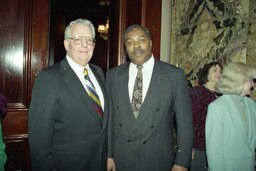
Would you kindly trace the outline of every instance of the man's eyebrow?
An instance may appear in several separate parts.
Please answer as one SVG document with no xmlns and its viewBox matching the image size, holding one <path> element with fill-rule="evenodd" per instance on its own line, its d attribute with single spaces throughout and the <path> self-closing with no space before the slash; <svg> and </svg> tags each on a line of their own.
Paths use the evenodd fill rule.
<svg viewBox="0 0 256 171">
<path fill-rule="evenodd" d="M 141 35 L 137 37 L 139 38 L 144 37 L 142 38 L 147 38 L 147 36 L 145 35 Z M 128 39 L 132 39 L 134 38 L 126 37 L 128 38 L 124 41 L 130 40 Z"/>
</svg>

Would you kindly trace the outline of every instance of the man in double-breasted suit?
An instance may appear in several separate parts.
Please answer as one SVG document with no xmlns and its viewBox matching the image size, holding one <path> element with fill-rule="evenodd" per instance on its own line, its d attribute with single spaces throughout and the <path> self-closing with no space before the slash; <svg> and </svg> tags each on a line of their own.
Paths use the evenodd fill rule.
<svg viewBox="0 0 256 171">
<path fill-rule="evenodd" d="M 65 31 L 65 36 L 64 45 L 67 52 L 66 58 L 59 63 L 40 72 L 33 88 L 32 99 L 29 111 L 29 143 L 32 165 L 32 169 L 38 171 L 102 171 L 106 170 L 107 138 L 107 124 L 109 100 L 107 94 L 104 81 L 104 76 L 102 70 L 96 65 L 89 64 L 95 45 L 95 30 L 93 25 L 89 20 L 83 19 L 77 19 L 69 24 Z M 84 73 L 86 68 L 86 75 L 89 76 L 91 84 L 94 90 L 94 97 L 97 97 L 99 104 L 96 104 L 89 94 L 88 80 L 85 80 Z"/>
<path fill-rule="evenodd" d="M 156 60 L 151 53 L 152 43 L 150 34 L 147 28 L 139 25 L 132 25 L 125 31 L 124 38 L 126 50 L 131 62 L 128 62 L 112 69 L 107 72 L 107 86 L 113 105 L 110 114 L 109 130 L 110 134 L 109 138 L 108 171 L 156 171 L 187 170 L 190 164 L 192 145 L 192 120 L 191 107 L 187 87 L 186 79 L 182 70 L 169 64 Z M 177 125 L 177 150 L 175 154 L 175 146 L 173 133 L 174 123 L 174 112 Z M 137 75 L 140 71 L 138 65 L 142 70 L 142 79 L 140 75 L 141 82 L 136 83 Z M 142 89 L 142 94 L 141 99 L 134 100 L 136 95 L 140 94 Z M 134 85 L 141 87 L 135 90 Z M 134 102 L 142 100 L 142 104 Z M 135 114 L 138 109 L 139 114 Z"/>
</svg>

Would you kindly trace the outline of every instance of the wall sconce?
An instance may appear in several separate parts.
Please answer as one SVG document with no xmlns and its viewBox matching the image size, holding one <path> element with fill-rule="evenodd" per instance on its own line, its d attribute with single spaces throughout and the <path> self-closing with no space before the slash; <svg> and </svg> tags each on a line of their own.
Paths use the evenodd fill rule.
<svg viewBox="0 0 256 171">
<path fill-rule="evenodd" d="M 100 34 L 100 38 L 101 36 L 104 40 L 108 40 L 108 36 L 109 26 L 109 19 L 107 16 L 107 21 L 105 25 L 99 25 L 97 29 L 97 30 Z"/>
</svg>

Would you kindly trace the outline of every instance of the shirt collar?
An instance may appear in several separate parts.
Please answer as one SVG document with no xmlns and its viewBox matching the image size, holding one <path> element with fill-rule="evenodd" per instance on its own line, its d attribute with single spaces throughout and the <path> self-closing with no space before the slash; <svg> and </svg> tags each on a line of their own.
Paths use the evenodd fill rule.
<svg viewBox="0 0 256 171">
<path fill-rule="evenodd" d="M 76 74 L 79 75 L 83 74 L 84 68 L 87 68 L 88 70 L 88 72 L 90 72 L 90 68 L 88 63 L 85 67 L 83 67 L 81 66 L 76 63 L 75 63 L 73 59 L 67 55 L 66 54 L 66 58 L 69 64 Z"/>
<path fill-rule="evenodd" d="M 149 60 L 142 65 L 143 66 L 143 70 L 152 70 L 154 65 L 154 58 L 153 53 Z M 131 62 L 130 64 L 130 68 L 131 67 L 134 69 L 138 69 L 136 68 L 137 66 L 137 65 Z"/>
</svg>

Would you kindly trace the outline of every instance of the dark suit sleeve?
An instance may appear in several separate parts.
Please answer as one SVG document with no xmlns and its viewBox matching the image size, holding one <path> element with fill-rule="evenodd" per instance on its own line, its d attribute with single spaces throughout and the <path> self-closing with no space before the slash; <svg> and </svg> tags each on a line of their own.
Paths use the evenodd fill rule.
<svg viewBox="0 0 256 171">
<path fill-rule="evenodd" d="M 107 153 L 108 157 L 112 158 L 113 157 L 112 150 L 112 131 L 113 119 L 113 115 L 112 100 L 110 99 L 109 111 L 109 115 L 108 130 L 108 155 Z M 110 78 L 112 77 L 108 75 L 110 75 L 108 71 L 106 75 L 106 80 L 107 90 L 109 93 L 110 95 L 110 85 L 111 87 L 110 83 L 111 85 L 110 81 L 111 83 Z"/>
<path fill-rule="evenodd" d="M 178 165 L 189 168 L 188 167 L 190 166 L 192 150 L 193 140 L 193 130 L 192 117 L 192 113 L 190 99 L 188 92 L 187 82 L 186 81 L 185 76 L 182 72 L 178 72 L 177 75 L 177 82 L 175 99 L 174 108 L 176 116 L 177 130 L 177 148 L 176 159 L 175 164 Z"/>
<path fill-rule="evenodd" d="M 35 82 L 32 93 L 32 99 L 31 104 L 29 110 L 29 143 L 31 158 L 32 165 L 32 169 L 39 171 L 53 170 L 52 149 L 52 139 L 54 123 L 54 119 L 57 107 L 56 99 L 57 95 L 57 90 L 55 86 L 54 87 L 54 82 L 49 73 L 42 71 L 38 76 Z"/>
</svg>

